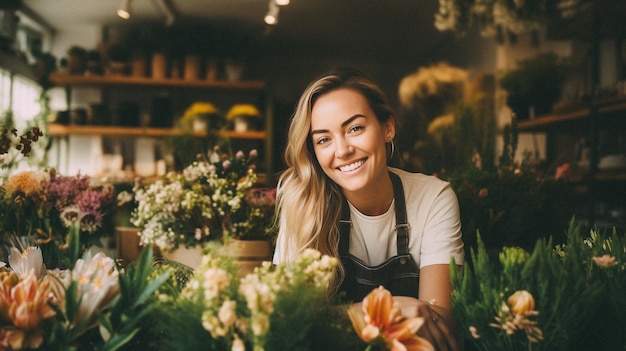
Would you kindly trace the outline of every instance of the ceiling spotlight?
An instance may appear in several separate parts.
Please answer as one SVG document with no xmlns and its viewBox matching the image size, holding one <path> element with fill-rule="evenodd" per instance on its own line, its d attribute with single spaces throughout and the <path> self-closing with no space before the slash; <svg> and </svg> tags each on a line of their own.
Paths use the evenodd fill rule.
<svg viewBox="0 0 626 351">
<path fill-rule="evenodd" d="M 285 6 L 290 4 L 290 0 L 275 0 L 275 3 L 279 6 Z"/>
<path fill-rule="evenodd" d="M 274 25 L 278 22 L 278 18 L 279 8 L 275 2 L 274 0 L 270 0 L 268 13 L 265 15 L 264 20 L 266 24 L 270 25 Z"/>
<path fill-rule="evenodd" d="M 121 4 L 117 11 L 117 15 L 121 18 L 127 20 L 131 17 L 130 8 L 130 0 L 122 0 Z"/>
</svg>

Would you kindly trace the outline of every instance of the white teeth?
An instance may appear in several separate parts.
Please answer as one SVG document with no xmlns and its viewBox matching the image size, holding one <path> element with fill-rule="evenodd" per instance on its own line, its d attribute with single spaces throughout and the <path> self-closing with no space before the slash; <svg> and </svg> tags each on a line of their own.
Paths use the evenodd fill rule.
<svg viewBox="0 0 626 351">
<path fill-rule="evenodd" d="M 339 167 L 340 171 L 345 172 L 351 171 L 356 169 L 363 165 L 364 161 L 363 160 L 359 160 L 361 161 L 358 161 L 349 165 Z"/>
</svg>

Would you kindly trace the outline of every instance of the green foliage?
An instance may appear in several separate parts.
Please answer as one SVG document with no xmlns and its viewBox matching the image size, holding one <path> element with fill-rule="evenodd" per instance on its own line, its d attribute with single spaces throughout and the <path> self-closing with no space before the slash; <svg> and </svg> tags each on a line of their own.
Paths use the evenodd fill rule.
<svg viewBox="0 0 626 351">
<path fill-rule="evenodd" d="M 554 247 L 550 240 L 539 239 L 531 253 L 519 248 L 505 248 L 500 251 L 499 262 L 493 262 L 479 236 L 477 249 L 471 251 L 471 257 L 460 270 L 451 269 L 451 277 L 454 290 L 452 297 L 453 311 L 463 331 L 470 350 L 625 350 L 626 338 L 620 330 L 625 325 L 626 297 L 623 292 L 626 287 L 626 240 L 614 231 L 612 235 L 603 235 L 593 230 L 588 238 L 583 238 L 573 219 L 567 232 L 567 244 Z M 538 326 L 543 332 L 543 340 L 538 343 L 530 343 L 521 330 L 507 337 L 504 330 L 491 326 L 502 304 L 506 302 L 508 297 L 518 290 L 525 290 L 535 296 Z M 602 267 L 594 262 L 593 257 L 600 257 L 606 254 L 615 258 L 616 264 L 609 267 Z M 475 339 L 469 330 L 473 326 L 480 337 Z"/>
<path fill-rule="evenodd" d="M 500 86 L 508 92 L 507 101 L 508 106 L 514 111 L 523 119 L 528 117 L 529 107 L 534 106 L 535 114 L 544 114 L 552 111 L 552 104 L 556 102 L 560 98 L 563 85 L 569 74 L 570 70 L 570 66 L 566 60 L 553 53 L 544 53 L 525 60 L 518 61 L 518 68 L 510 71 L 503 75 L 500 80 Z"/>
</svg>

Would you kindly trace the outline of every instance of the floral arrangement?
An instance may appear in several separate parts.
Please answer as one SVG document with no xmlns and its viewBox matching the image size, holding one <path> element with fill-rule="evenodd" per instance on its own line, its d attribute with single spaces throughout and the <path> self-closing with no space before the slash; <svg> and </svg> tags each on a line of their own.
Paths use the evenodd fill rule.
<svg viewBox="0 0 626 351">
<path fill-rule="evenodd" d="M 254 150 L 247 156 L 241 151 L 233 157 L 221 157 L 217 149 L 209 160 L 196 161 L 178 173 L 170 173 L 150 184 L 137 183 L 133 189 L 137 206 L 131 215 L 131 222 L 139 228 L 142 245 L 155 245 L 163 250 L 170 251 L 181 245 L 192 247 L 213 240 L 223 240 L 225 236 L 240 239 L 272 239 L 270 228 L 273 218 L 276 190 L 256 187 L 257 175 L 254 166 L 254 161 L 259 154 Z"/>
<path fill-rule="evenodd" d="M 14 174 L 5 181 L 0 188 L 0 228 L 2 235 L 2 242 L 7 246 L 25 247 L 33 245 L 40 246 L 50 267 L 68 267 L 74 259 L 91 246 L 101 246 L 101 238 L 113 232 L 109 214 L 115 206 L 115 190 L 110 184 L 93 185 L 88 177 L 83 175 L 63 176 L 52 169 L 44 171 L 25 171 Z M 69 241 L 73 238 L 77 240 L 77 253 L 68 252 Z M 76 236 L 70 236 L 72 227 L 76 227 Z"/>
<path fill-rule="evenodd" d="M 152 250 L 146 249 L 136 264 L 121 272 L 117 268 L 113 259 L 100 252 L 94 255 L 89 252 L 75 262 L 71 269 L 47 269 L 44 263 L 42 252 L 38 247 L 29 247 L 23 253 L 12 247 L 8 265 L 0 263 L 0 350 L 88 350 L 117 350 L 129 341 L 137 331 L 136 327 L 150 309 L 148 301 L 154 292 L 169 276 L 168 271 L 151 279 L 147 279 L 152 270 Z"/>
<path fill-rule="evenodd" d="M 623 235 L 615 232 L 605 235 L 593 229 L 587 237 L 583 236 L 573 220 L 567 232 L 568 239 L 566 244 L 553 246 L 550 240 L 540 239 L 531 252 L 518 247 L 505 247 L 499 253 L 498 262 L 493 262 L 482 243 L 461 270 L 451 269 L 454 292 L 452 297 L 453 311 L 464 332 L 470 350 L 622 350 L 626 342 L 622 329 L 626 322 L 626 297 L 623 293 L 626 288 L 626 242 Z"/>
</svg>

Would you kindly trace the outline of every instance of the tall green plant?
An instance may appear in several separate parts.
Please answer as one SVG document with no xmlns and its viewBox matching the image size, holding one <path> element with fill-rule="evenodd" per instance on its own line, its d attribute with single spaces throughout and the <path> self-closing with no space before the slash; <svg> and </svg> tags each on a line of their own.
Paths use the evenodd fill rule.
<svg viewBox="0 0 626 351">
<path fill-rule="evenodd" d="M 551 239 L 539 239 L 531 252 L 518 248 L 502 248 L 496 261 L 488 252 L 480 239 L 476 250 L 472 249 L 470 258 L 460 270 L 452 269 L 451 274 L 454 291 L 452 296 L 453 312 L 462 328 L 469 350 L 625 350 L 626 338 L 620 331 L 625 322 L 626 296 L 622 293 L 626 287 L 626 240 L 615 232 L 609 235 L 593 231 L 587 236 L 583 236 L 573 219 L 567 231 L 567 244 L 553 246 Z M 524 315 L 515 315 L 515 306 L 511 304 L 510 296 L 519 291 L 529 292 L 534 302 Z M 533 341 L 526 332 L 541 330 L 541 339 Z M 502 329 L 505 316 L 515 317 L 509 320 L 509 329 Z"/>
</svg>

